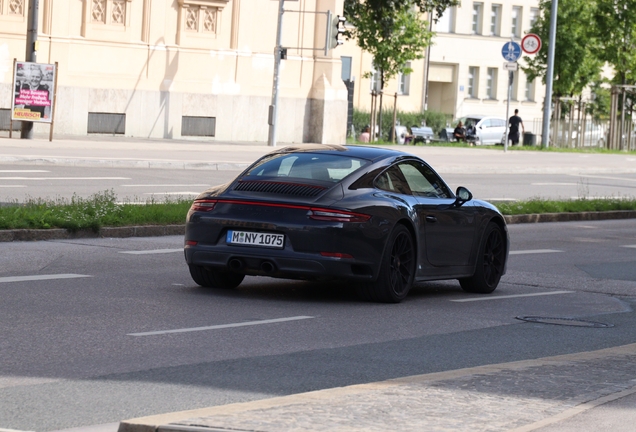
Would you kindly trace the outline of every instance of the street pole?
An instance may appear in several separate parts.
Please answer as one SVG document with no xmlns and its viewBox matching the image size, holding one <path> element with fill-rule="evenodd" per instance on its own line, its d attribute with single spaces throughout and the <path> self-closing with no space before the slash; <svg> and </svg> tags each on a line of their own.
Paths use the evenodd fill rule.
<svg viewBox="0 0 636 432">
<path fill-rule="evenodd" d="M 549 137 L 550 123 L 551 107 L 553 84 L 554 62 L 556 39 L 557 14 L 558 6 L 558 0 L 552 0 L 551 9 L 551 16 L 549 34 L 549 40 L 547 66 L 546 79 L 546 91 L 544 103 L 542 138 L 542 148 L 547 148 L 549 144 Z"/>
<path fill-rule="evenodd" d="M 423 111 L 428 111 L 428 104 L 429 82 L 430 60 L 431 44 L 429 43 L 426 49 L 425 65 L 424 76 L 424 85 L 422 103 Z M 432 32 L 433 12 L 429 12 L 429 32 Z"/>
<path fill-rule="evenodd" d="M 274 67 L 274 71 L 272 97 L 271 105 L 269 107 L 269 112 L 268 119 L 269 127 L 268 146 L 276 147 L 276 143 L 278 100 L 280 72 L 280 68 L 282 45 L 282 25 L 284 9 L 284 0 L 279 0 L 279 8 L 277 28 L 276 45 L 274 52 L 274 58 L 275 62 Z"/>
<path fill-rule="evenodd" d="M 30 62 L 37 62 L 37 42 L 39 7 L 39 0 L 29 0 L 28 13 L 28 25 L 26 39 L 26 46 L 25 61 Z M 33 122 L 26 121 L 22 121 L 21 136 L 22 139 L 33 139 Z"/>
<path fill-rule="evenodd" d="M 509 127 L 509 116 L 510 102 L 512 91 L 512 85 L 514 76 L 513 75 L 513 71 L 509 71 L 508 82 L 508 89 L 507 104 L 505 122 L 506 120 L 506 129 L 504 139 L 504 152 L 507 152 L 508 147 Z"/>
</svg>

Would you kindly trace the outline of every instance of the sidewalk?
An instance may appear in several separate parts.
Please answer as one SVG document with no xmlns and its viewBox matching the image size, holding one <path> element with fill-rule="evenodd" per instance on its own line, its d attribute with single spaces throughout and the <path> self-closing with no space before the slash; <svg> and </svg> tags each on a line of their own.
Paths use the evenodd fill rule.
<svg viewBox="0 0 636 432">
<path fill-rule="evenodd" d="M 571 431 L 583 432 L 600 430 L 633 431 L 636 424 L 636 373 L 636 344 L 609 349 L 423 375 L 262 400 L 126 420 L 120 423 L 119 432 L 238 431 L 281 432 L 332 431 L 505 431 L 523 432 L 539 430 L 544 432 Z"/>
<path fill-rule="evenodd" d="M 157 140 L 116 137 L 88 137 L 57 139 L 51 142 L 46 139 L 38 138 L 31 140 L 9 139 L 4 133 L 0 138 L 0 164 L 25 164 L 79 166 L 155 168 L 185 169 L 232 170 L 243 169 L 259 157 L 273 150 L 296 144 L 281 143 L 275 148 L 269 147 L 264 143 L 233 143 L 213 141 Z M 431 164 L 440 174 L 455 173 L 472 174 L 493 173 L 508 174 L 531 173 L 562 173 L 582 174 L 605 173 L 636 173 L 636 155 L 626 154 L 592 154 L 514 151 L 504 152 L 502 147 L 480 148 L 435 147 L 430 146 L 395 146 L 395 148 L 421 157 Z"/>
</svg>

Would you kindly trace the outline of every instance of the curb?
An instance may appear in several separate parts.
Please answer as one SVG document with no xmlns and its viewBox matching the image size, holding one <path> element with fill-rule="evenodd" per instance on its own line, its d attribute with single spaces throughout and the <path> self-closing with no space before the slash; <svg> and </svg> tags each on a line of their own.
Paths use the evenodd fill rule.
<svg viewBox="0 0 636 432">
<path fill-rule="evenodd" d="M 103 227 L 97 232 L 90 230 L 81 230 L 74 232 L 63 229 L 34 229 L 0 230 L 0 242 L 27 241 L 39 241 L 90 238 L 113 238 L 146 237 L 181 235 L 185 235 L 185 224 L 178 225 L 157 225 L 113 227 Z M 627 219 L 636 219 L 636 211 L 630 210 L 621 211 L 566 213 L 555 213 L 508 215 L 504 216 L 506 223 L 510 225 L 514 224 L 529 223 L 587 221 Z"/>
<path fill-rule="evenodd" d="M 0 242 L 27 241 L 40 241 L 70 239 L 93 238 L 103 238 L 107 237 L 114 238 L 141 237 L 147 237 L 177 235 L 185 235 L 185 225 L 150 225 L 148 226 L 103 227 L 97 232 L 88 229 L 72 232 L 66 229 L 31 229 L 9 230 L 0 230 Z"/>
<path fill-rule="evenodd" d="M 568 213 L 548 213 L 534 214 L 506 215 L 504 218 L 507 224 L 532 223 L 555 222 L 586 221 L 606 220 L 627 219 L 631 219 L 636 218 L 636 211 L 632 210 L 620 210 L 618 211 L 607 211 Z"/>
</svg>

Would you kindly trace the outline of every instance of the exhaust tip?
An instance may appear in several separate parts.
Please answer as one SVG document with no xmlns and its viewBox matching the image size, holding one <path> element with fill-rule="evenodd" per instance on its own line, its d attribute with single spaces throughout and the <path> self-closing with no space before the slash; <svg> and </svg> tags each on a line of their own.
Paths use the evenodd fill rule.
<svg viewBox="0 0 636 432">
<path fill-rule="evenodd" d="M 228 263 L 228 267 L 232 270 L 236 271 L 241 270 L 244 266 L 244 265 L 243 261 L 237 258 L 232 258 Z"/>
<path fill-rule="evenodd" d="M 272 273 L 276 270 L 275 264 L 269 261 L 263 261 L 260 266 L 260 269 L 265 273 Z"/>
</svg>

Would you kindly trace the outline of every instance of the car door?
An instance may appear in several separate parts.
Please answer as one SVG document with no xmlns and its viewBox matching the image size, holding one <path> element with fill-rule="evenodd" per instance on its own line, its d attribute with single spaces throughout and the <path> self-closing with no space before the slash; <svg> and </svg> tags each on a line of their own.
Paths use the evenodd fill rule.
<svg viewBox="0 0 636 432">
<path fill-rule="evenodd" d="M 483 119 L 478 126 L 478 132 L 480 136 L 480 144 L 486 144 L 492 141 L 491 119 Z"/>
<path fill-rule="evenodd" d="M 444 182 L 429 166 L 418 161 L 407 161 L 397 164 L 413 195 L 417 199 L 418 203 L 416 210 L 424 225 L 426 257 L 429 263 L 436 267 L 451 266 L 464 266 L 469 265 L 477 224 L 476 219 L 476 208 L 469 204 L 457 207 L 455 197 Z"/>
</svg>

